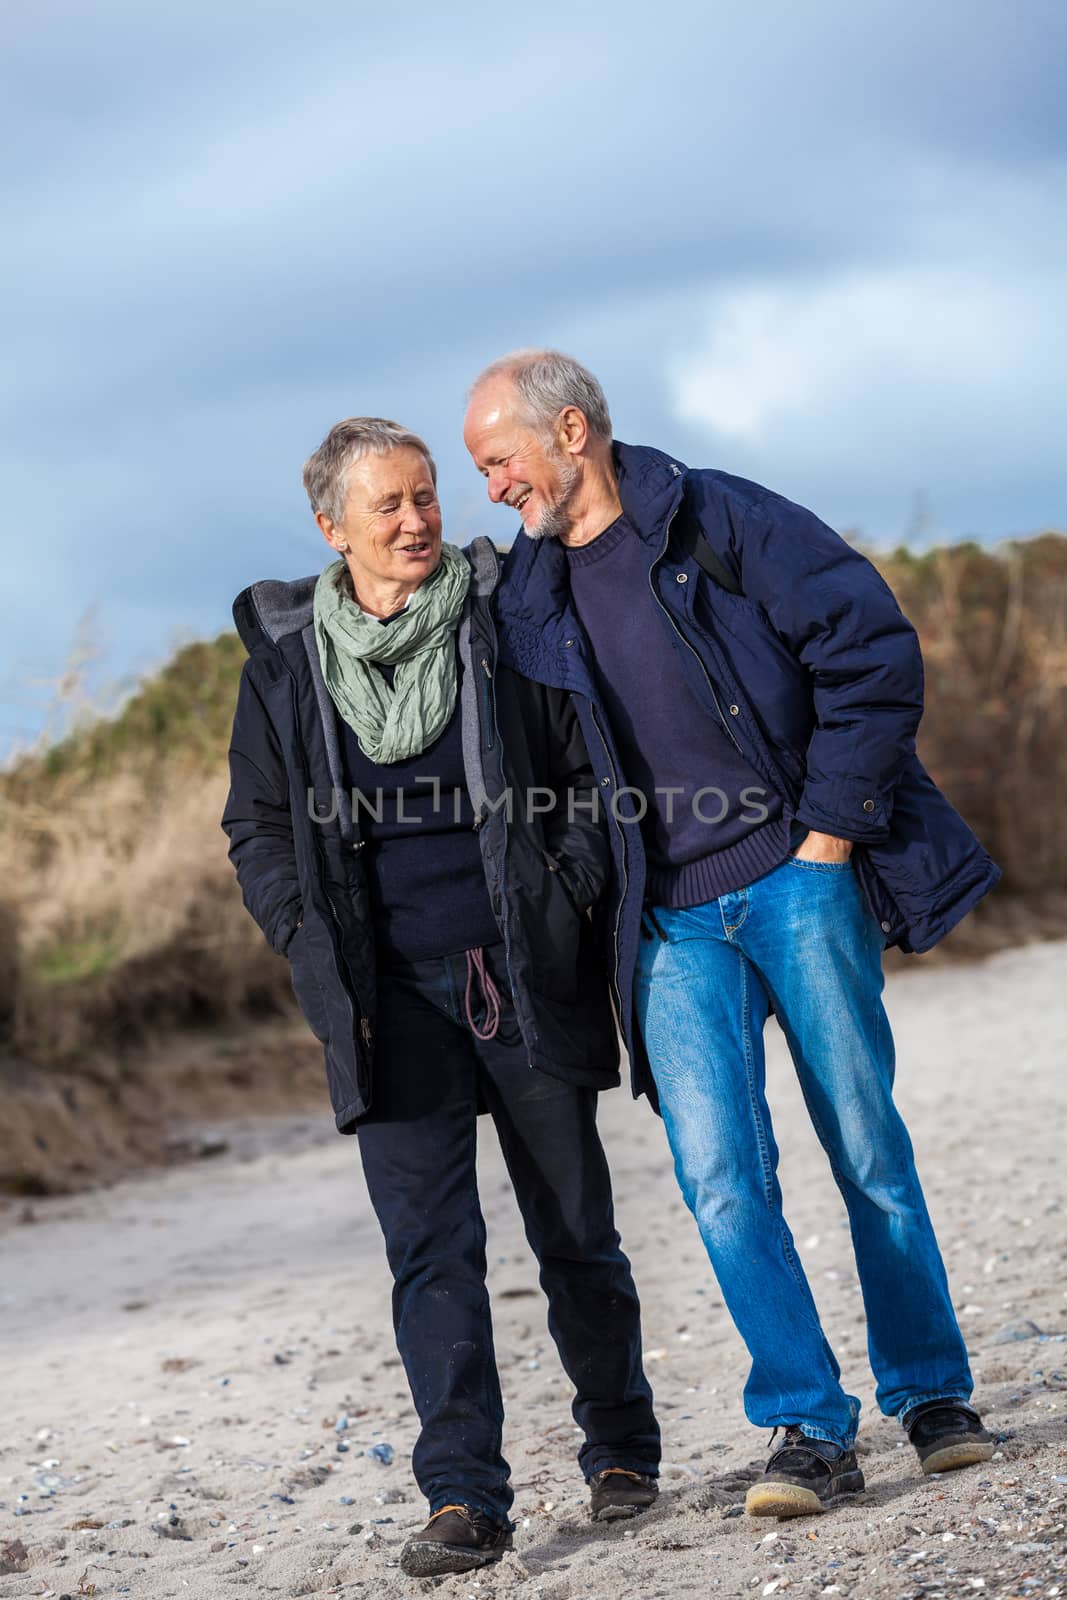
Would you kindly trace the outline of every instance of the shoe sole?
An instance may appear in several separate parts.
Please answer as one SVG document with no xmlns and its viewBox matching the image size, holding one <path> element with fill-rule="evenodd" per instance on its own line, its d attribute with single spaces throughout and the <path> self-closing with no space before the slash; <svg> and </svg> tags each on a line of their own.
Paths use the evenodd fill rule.
<svg viewBox="0 0 1067 1600">
<path fill-rule="evenodd" d="M 940 1447 L 920 1462 L 924 1476 L 960 1469 L 987 1461 L 993 1456 L 995 1448 L 993 1441 L 983 1442 L 968 1438 L 963 1438 L 956 1441 L 951 1441 Z"/>
<path fill-rule="evenodd" d="M 754 1517 L 771 1517 L 786 1518 L 820 1514 L 845 1501 L 857 1503 L 862 1502 L 864 1487 L 862 1482 L 854 1487 L 845 1487 L 832 1496 L 821 1498 L 811 1489 L 784 1481 L 755 1484 L 746 1492 L 745 1513 Z"/>
<path fill-rule="evenodd" d="M 405 1548 L 401 1554 L 400 1567 L 407 1576 L 427 1577 L 468 1572 L 486 1567 L 499 1561 L 505 1552 L 512 1549 L 510 1538 L 508 1543 L 492 1550 L 463 1549 L 454 1545 L 422 1541 Z"/>
<path fill-rule="evenodd" d="M 648 1510 L 653 1501 L 645 1505 L 612 1505 L 606 1506 L 595 1512 L 591 1513 L 591 1520 L 595 1522 L 608 1522 L 618 1520 L 630 1520 Z"/>
</svg>

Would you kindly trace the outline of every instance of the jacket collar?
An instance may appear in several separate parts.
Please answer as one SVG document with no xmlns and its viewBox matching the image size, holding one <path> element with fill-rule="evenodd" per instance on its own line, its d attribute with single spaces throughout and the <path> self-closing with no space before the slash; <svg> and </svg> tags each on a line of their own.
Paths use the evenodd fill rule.
<svg viewBox="0 0 1067 1600">
<path fill-rule="evenodd" d="M 614 442 L 613 457 L 616 465 L 619 493 L 624 512 L 644 541 L 653 547 L 652 554 L 658 555 L 664 529 L 677 507 L 684 491 L 687 469 L 684 464 L 657 449 Z"/>
</svg>

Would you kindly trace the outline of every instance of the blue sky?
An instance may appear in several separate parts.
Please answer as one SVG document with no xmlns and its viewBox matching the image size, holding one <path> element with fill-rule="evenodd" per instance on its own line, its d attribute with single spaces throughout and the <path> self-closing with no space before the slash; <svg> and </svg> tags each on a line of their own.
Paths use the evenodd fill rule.
<svg viewBox="0 0 1067 1600">
<path fill-rule="evenodd" d="M 40 729 L 50 689 L 81 636 L 92 639 L 91 692 L 102 694 L 164 659 L 176 641 L 226 627 L 233 594 L 251 579 L 314 570 L 324 555 L 300 486 L 300 464 L 335 419 L 361 411 L 393 416 L 423 433 L 438 456 L 448 537 L 510 536 L 508 515 L 489 507 L 459 439 L 464 390 L 479 366 L 513 346 L 551 342 L 583 358 L 605 382 L 619 436 L 759 479 L 873 541 L 1004 536 L 1067 524 L 1063 375 L 1067 362 L 1067 110 L 1062 92 L 1067 10 L 1060 1 L 775 0 L 507 8 L 484 3 L 315 6 L 39 2 L 7 20 L 0 92 L 3 149 L 0 515 L 7 606 L 0 659 L 0 752 Z"/>
</svg>

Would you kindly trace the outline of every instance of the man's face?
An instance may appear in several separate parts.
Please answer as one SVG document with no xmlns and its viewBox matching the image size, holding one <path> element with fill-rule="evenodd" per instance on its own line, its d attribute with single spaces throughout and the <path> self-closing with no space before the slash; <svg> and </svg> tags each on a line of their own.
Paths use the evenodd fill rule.
<svg viewBox="0 0 1067 1600">
<path fill-rule="evenodd" d="M 511 380 L 492 379 L 474 393 L 465 419 L 464 439 L 473 461 L 487 481 L 489 499 L 494 503 L 503 503 L 520 513 L 526 533 L 532 538 L 565 537 L 570 525 L 569 508 L 581 479 L 581 465 L 540 434 L 526 418 Z"/>
</svg>

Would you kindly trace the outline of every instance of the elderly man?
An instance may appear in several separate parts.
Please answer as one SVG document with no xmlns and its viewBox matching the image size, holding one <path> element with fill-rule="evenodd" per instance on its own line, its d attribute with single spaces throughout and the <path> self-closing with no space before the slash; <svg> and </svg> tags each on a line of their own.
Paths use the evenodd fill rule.
<svg viewBox="0 0 1067 1600">
<path fill-rule="evenodd" d="M 522 351 L 495 363 L 473 385 L 464 438 L 493 500 L 519 512 L 523 520 L 497 596 L 502 658 L 528 677 L 572 693 L 611 822 L 617 893 L 610 921 L 616 1002 L 632 1055 L 635 1094 L 646 1091 L 663 1115 L 680 1183 L 752 1363 L 744 1397 L 750 1422 L 785 1433 L 746 1500 L 750 1515 L 785 1516 L 821 1511 L 864 1488 L 854 1449 L 859 1402 L 845 1391 L 784 1215 L 764 1079 L 763 1029 L 772 1010 L 784 1029 L 810 1113 L 848 1210 L 882 1412 L 900 1418 L 927 1474 L 987 1460 L 994 1446 L 969 1402 L 973 1382 L 905 1127 L 893 1102 L 894 1047 L 881 999 L 883 947 L 928 950 L 994 885 L 998 870 L 917 761 L 914 742 L 922 708 L 922 664 L 915 634 L 872 564 L 808 512 L 757 485 L 715 470 L 692 470 L 660 451 L 613 442 L 608 406 L 593 374 L 554 351 Z"/>
</svg>

